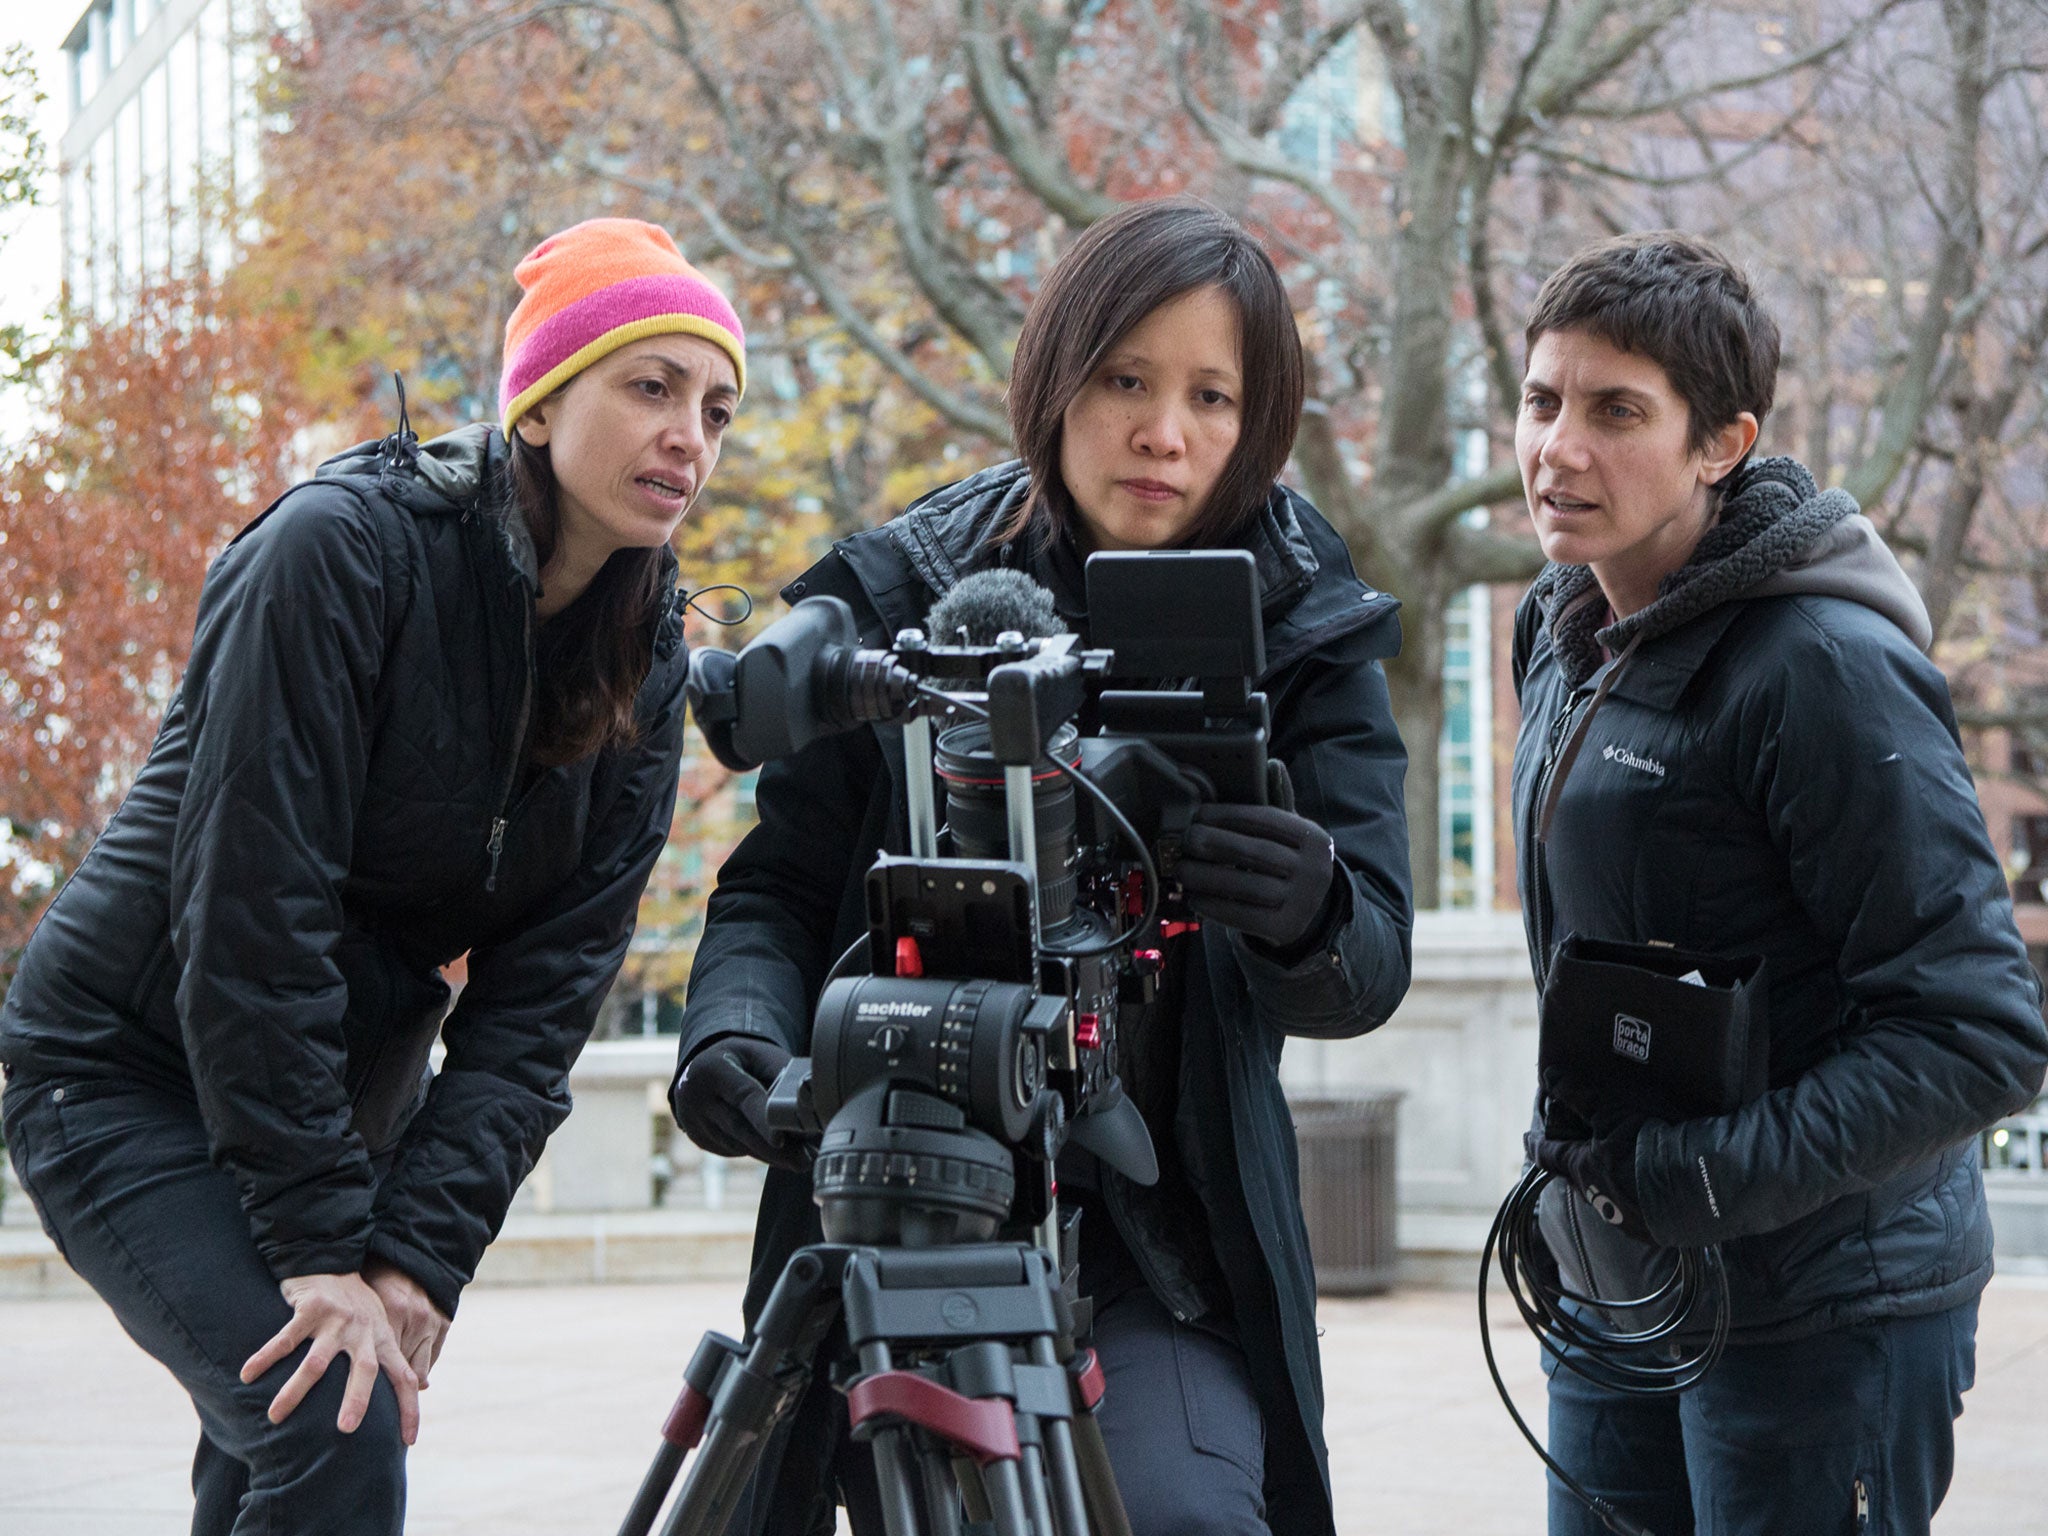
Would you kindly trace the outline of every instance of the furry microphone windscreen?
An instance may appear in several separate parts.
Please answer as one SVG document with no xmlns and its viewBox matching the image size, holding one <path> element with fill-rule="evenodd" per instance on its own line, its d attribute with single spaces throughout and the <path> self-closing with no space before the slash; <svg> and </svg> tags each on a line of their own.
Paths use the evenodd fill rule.
<svg viewBox="0 0 2048 1536">
<path fill-rule="evenodd" d="M 1049 590 L 1020 571 L 993 569 L 966 576 L 932 607 L 926 619 L 926 636 L 932 644 L 985 646 L 992 644 L 1001 633 L 1014 631 L 1031 640 L 1065 633 Z"/>
</svg>

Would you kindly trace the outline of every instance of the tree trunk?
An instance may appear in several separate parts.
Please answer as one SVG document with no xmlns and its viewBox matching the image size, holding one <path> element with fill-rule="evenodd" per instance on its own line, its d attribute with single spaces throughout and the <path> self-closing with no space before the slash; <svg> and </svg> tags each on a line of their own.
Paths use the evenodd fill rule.
<svg viewBox="0 0 2048 1536">
<path fill-rule="evenodd" d="M 1442 885 L 1439 863 L 1440 763 L 1444 716 L 1445 607 L 1450 594 L 1439 590 L 1421 571 L 1411 569 L 1404 579 L 1388 572 L 1390 587 L 1402 600 L 1403 642 L 1401 654 L 1385 666 L 1396 722 L 1408 754 L 1405 798 L 1416 908 L 1424 911 L 1440 904 Z"/>
</svg>

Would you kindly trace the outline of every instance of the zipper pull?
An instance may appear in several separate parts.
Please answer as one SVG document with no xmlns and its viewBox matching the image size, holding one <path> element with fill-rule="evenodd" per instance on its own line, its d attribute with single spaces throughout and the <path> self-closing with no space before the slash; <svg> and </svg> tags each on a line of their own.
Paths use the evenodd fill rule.
<svg viewBox="0 0 2048 1536">
<path fill-rule="evenodd" d="M 490 862 L 485 888 L 486 893 L 495 892 L 499 861 L 502 853 L 507 822 L 504 817 L 493 818 L 487 846 Z"/>
<path fill-rule="evenodd" d="M 1870 1516 L 1870 1506 L 1868 1490 L 1864 1480 L 1859 1477 L 1854 1481 L 1856 1523 L 1859 1529 L 1868 1528 Z"/>
</svg>

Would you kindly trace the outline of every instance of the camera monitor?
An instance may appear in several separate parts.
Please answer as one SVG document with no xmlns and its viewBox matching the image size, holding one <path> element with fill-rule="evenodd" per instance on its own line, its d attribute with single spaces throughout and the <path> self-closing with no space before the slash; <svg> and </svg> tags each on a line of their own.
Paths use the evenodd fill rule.
<svg viewBox="0 0 2048 1536">
<path fill-rule="evenodd" d="M 1091 645 L 1115 651 L 1114 675 L 1125 678 L 1187 677 L 1256 679 L 1264 670 L 1263 630 L 1254 558 L 1245 550 L 1102 552 L 1088 557 L 1086 575 Z"/>
</svg>

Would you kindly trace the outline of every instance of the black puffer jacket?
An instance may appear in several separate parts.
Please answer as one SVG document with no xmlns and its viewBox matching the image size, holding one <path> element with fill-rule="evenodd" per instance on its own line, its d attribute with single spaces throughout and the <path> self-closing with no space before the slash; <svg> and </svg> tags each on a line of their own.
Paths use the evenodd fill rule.
<svg viewBox="0 0 2048 1536">
<path fill-rule="evenodd" d="M 1189 1181 L 1201 1200 L 1267 1422 L 1266 1496 L 1272 1529 L 1309 1536 L 1333 1531 L 1323 1433 L 1313 1278 L 1300 1209 L 1295 1144 L 1276 1069 L 1285 1036 L 1352 1037 L 1384 1022 L 1407 991 L 1411 906 L 1402 782 L 1405 764 L 1379 663 L 1400 644 L 1394 601 L 1356 579 L 1343 543 L 1308 502 L 1279 487 L 1244 545 L 1254 553 L 1262 586 L 1274 751 L 1291 769 L 1300 811 L 1333 833 L 1348 904 L 1324 944 L 1291 968 L 1273 962 L 1228 928 L 1205 926 L 1187 968 L 1175 1144 Z M 761 771 L 760 822 L 721 871 L 693 968 L 681 1056 L 719 1035 L 754 1034 L 803 1055 L 817 994 L 831 961 L 866 928 L 862 878 L 876 850 L 908 851 L 900 728 L 833 736 Z M 1021 540 L 991 548 L 986 539 L 1029 493 L 1027 473 L 1012 462 L 935 493 L 886 526 L 845 539 L 784 596 L 837 595 L 853 605 L 865 645 L 884 645 L 972 569 L 1010 563 L 1046 579 Z M 757 1232 L 747 1315 L 753 1317 L 791 1252 L 821 1236 L 807 1178 L 771 1169 Z M 770 1447 L 756 1480 L 774 1496 L 754 1503 L 755 1530 L 807 1517 L 824 1474 L 816 1444 L 789 1445 Z"/>
<path fill-rule="evenodd" d="M 1767 958 L 1770 1091 L 1734 1115 L 1649 1126 L 1638 1140 L 1636 1170 L 1647 1224 L 1664 1245 L 1725 1244 L 1737 1336 L 1754 1341 L 1800 1335 L 1864 1318 L 1938 1311 L 1978 1294 L 1991 1272 L 1991 1238 L 1975 1135 L 2040 1091 L 2048 1052 L 2039 996 L 1964 759 L 1944 678 L 1924 655 L 1926 616 L 1909 582 L 1845 493 L 1820 491 L 1796 462 L 1774 458 L 1748 466 L 1689 564 L 1666 579 L 1656 603 L 1604 631 L 1605 601 L 1586 567 L 1547 567 L 1520 610 L 1515 673 L 1523 714 L 1512 779 L 1523 903 L 1539 980 L 1552 947 L 1568 933 Z M 1619 667 L 1559 795 L 1546 846 L 1534 841 L 1541 798 L 1559 748 L 1605 675 Z M 1545 1232 L 1578 1225 L 1594 1272 L 1629 1257 L 1600 1223 L 1563 1223 L 1554 1185 Z"/>
<path fill-rule="evenodd" d="M 131 1076 L 195 1098 L 218 1159 L 235 1174 L 257 1243 L 276 1275 L 356 1271 L 373 1255 L 403 1268 L 449 1314 L 547 1136 L 569 1111 L 566 1077 L 627 947 L 639 896 L 671 823 L 683 722 L 681 615 L 665 609 L 639 704 L 639 742 L 533 775 L 519 772 L 532 695 L 535 567 L 524 518 L 507 506 L 504 439 L 480 425 L 421 447 L 407 434 L 340 455 L 245 529 L 207 575 L 188 669 L 135 786 L 37 929 L 0 1012 L 0 1061 L 31 1075 Z M 451 1015 L 438 967 L 469 951 L 469 979 Z M 422 1074 L 439 1024 L 448 1052 L 417 1113 Z"/>
</svg>

